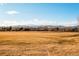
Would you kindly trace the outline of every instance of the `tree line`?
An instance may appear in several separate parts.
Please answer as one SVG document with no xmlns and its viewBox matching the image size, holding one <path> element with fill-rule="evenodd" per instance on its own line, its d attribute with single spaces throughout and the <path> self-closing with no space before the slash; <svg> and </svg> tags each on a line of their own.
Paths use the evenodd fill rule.
<svg viewBox="0 0 79 59">
<path fill-rule="evenodd" d="M 78 26 L 72 26 L 68 27 L 62 26 L 5 26 L 7 27 L 3 26 L 1 28 L 0 26 L 0 31 L 48 31 L 61 32 L 79 32 L 79 30 Z"/>
</svg>

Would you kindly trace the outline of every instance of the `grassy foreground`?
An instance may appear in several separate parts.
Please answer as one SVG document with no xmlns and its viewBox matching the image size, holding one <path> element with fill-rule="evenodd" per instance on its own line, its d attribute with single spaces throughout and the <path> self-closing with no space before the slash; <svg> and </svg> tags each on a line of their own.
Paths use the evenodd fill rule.
<svg viewBox="0 0 79 59">
<path fill-rule="evenodd" d="M 0 56 L 65 56 L 63 55 L 68 56 L 76 56 L 78 55 L 79 57 L 79 33 L 75 32 L 34 32 L 30 31 L 32 32 L 0 32 Z"/>
</svg>

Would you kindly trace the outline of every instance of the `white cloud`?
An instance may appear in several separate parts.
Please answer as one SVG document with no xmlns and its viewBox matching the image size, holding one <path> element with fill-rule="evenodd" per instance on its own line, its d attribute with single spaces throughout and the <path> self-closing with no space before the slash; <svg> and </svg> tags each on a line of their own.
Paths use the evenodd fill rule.
<svg viewBox="0 0 79 59">
<path fill-rule="evenodd" d="M 70 26 L 77 25 L 77 21 L 68 21 L 64 22 L 64 21 L 59 22 L 48 20 L 44 20 L 36 19 L 36 18 L 32 20 L 18 20 L 20 21 L 12 19 L 10 20 L 0 20 L 0 26 L 6 26 L 19 25 L 59 25 Z"/>
<path fill-rule="evenodd" d="M 27 24 L 40 25 L 49 25 L 56 24 L 56 22 L 54 20 L 53 22 L 49 20 L 42 20 L 35 18 L 36 19 L 25 21 L 22 23 Z"/>
<path fill-rule="evenodd" d="M 18 25 L 17 21 L 13 20 L 2 20 L 4 21 L 0 20 L 0 26 L 7 26 Z"/>
<path fill-rule="evenodd" d="M 10 15 L 14 15 L 19 14 L 19 12 L 14 10 L 10 10 L 10 11 L 5 12 Z"/>
<path fill-rule="evenodd" d="M 67 26 L 72 26 L 77 25 L 77 21 L 72 21 L 74 20 L 69 21 L 71 20 L 65 21 L 63 21 L 59 20 L 61 21 L 49 20 L 44 20 L 36 19 L 36 18 L 32 20 L 31 23 L 37 25 L 60 25 L 64 26 L 62 25 Z M 30 22 L 29 21 L 29 23 L 30 23 Z"/>
<path fill-rule="evenodd" d="M 38 22 L 41 20 L 35 18 L 34 20 L 33 18 L 33 21 Z"/>
<path fill-rule="evenodd" d="M 6 26 L 19 25 L 51 25 L 55 23 L 50 21 L 37 19 L 36 18 L 32 20 L 19 20 L 21 21 L 15 20 L 10 19 L 12 20 L 0 20 L 0 26 Z"/>
</svg>

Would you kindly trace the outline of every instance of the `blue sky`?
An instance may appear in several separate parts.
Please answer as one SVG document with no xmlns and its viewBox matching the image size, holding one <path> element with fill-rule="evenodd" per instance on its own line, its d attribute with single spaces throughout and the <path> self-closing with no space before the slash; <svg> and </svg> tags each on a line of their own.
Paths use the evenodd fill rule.
<svg viewBox="0 0 79 59">
<path fill-rule="evenodd" d="M 15 3 L 17 4 L 13 3 L 6 3 L 4 4 L 0 4 L 0 24 L 1 26 L 4 25 L 2 26 L 6 25 L 4 26 L 9 25 L 33 25 L 31 24 L 36 25 L 67 25 L 65 26 L 70 25 L 68 26 L 72 25 L 76 25 L 77 23 L 77 18 L 79 15 L 79 4 L 76 3 L 72 4 L 74 3 L 67 4 L 69 3 L 62 3 L 64 4 L 60 3 L 55 4 L 57 3 L 36 3 L 38 4 L 34 3 L 30 4 L 32 3 L 23 3 L 25 4 L 21 3 Z"/>
</svg>

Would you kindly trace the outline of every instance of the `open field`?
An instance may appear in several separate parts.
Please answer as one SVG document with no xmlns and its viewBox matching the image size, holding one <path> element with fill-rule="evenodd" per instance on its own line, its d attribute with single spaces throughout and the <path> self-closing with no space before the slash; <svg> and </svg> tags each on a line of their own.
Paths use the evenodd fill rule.
<svg viewBox="0 0 79 59">
<path fill-rule="evenodd" d="M 64 56 L 62 55 L 69 56 L 73 56 L 71 55 L 75 56 L 79 56 L 79 33 L 77 32 L 34 32 L 30 31 L 28 32 L 0 32 L 0 56 Z"/>
</svg>

